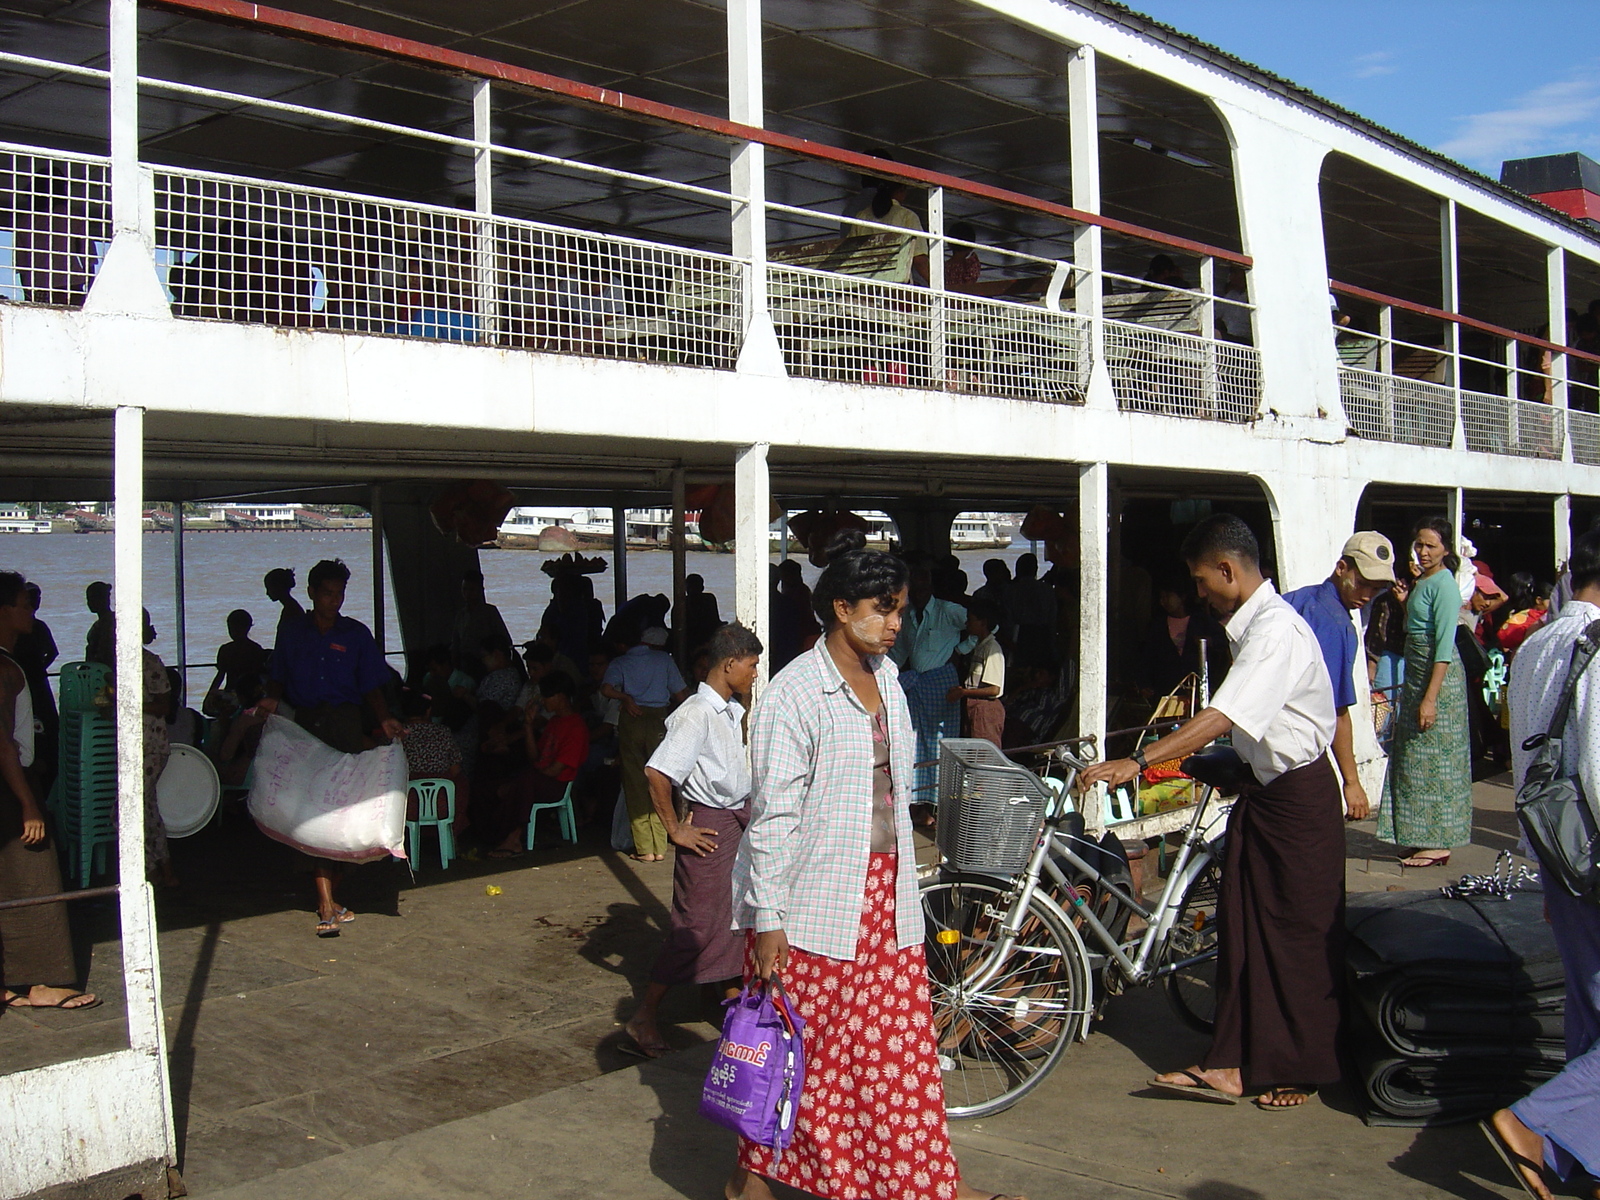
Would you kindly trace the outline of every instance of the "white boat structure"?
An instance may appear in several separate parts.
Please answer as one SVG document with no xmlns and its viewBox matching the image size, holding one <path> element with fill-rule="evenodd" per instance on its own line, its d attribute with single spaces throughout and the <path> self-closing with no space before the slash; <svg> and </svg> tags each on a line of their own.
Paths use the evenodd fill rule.
<svg viewBox="0 0 1600 1200">
<path fill-rule="evenodd" d="M 561 530 L 571 535 L 572 543 L 581 548 L 612 548 L 615 536 L 615 523 L 612 509 L 580 508 L 513 507 L 498 529 L 500 539 L 511 539 L 520 547 L 520 539 L 537 539 L 548 530 Z M 627 546 L 643 549 L 668 547 L 671 541 L 673 514 L 671 509 L 653 508 L 624 510 L 625 538 Z M 686 547 L 695 548 L 705 545 L 698 532 L 697 514 L 689 512 L 686 516 Z"/>
<path fill-rule="evenodd" d="M 0 510 L 0 534 L 47 534 L 52 532 L 52 522 L 47 518 L 37 517 L 21 506 L 2 506 Z"/>
</svg>

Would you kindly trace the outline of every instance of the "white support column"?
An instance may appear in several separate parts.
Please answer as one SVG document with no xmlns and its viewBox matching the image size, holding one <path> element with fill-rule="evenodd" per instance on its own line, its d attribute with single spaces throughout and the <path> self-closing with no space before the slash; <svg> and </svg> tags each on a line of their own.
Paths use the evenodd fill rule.
<svg viewBox="0 0 1600 1200">
<path fill-rule="evenodd" d="M 1558 345 L 1568 344 L 1565 252 L 1562 247 L 1552 247 L 1547 254 L 1548 340 Z M 1566 355 L 1553 353 L 1551 357 L 1551 403 L 1555 408 L 1566 409 L 1571 407 L 1568 379 L 1569 361 Z M 1562 418 L 1562 457 L 1564 461 L 1573 461 L 1569 418 Z"/>
<path fill-rule="evenodd" d="M 386 597 L 383 497 L 382 485 L 374 484 L 371 488 L 370 508 L 371 516 L 371 535 L 372 589 L 374 612 L 372 631 L 380 654 L 386 653 L 386 623 L 385 619 Z"/>
<path fill-rule="evenodd" d="M 1108 675 L 1108 565 L 1110 554 L 1109 464 L 1104 462 L 1079 464 L 1078 499 L 1079 533 L 1081 552 L 1079 635 L 1078 734 L 1098 736 L 1100 753 L 1105 753 Z M 1100 823 L 1099 813 L 1088 813 L 1091 825 Z"/>
<path fill-rule="evenodd" d="M 1449 519 L 1455 531 L 1456 545 L 1450 549 L 1459 555 L 1462 549 L 1461 543 L 1466 537 L 1465 525 L 1466 521 L 1464 502 L 1464 489 L 1457 487 L 1447 489 L 1447 500 L 1449 507 Z"/>
<path fill-rule="evenodd" d="M 145 835 L 142 615 L 143 601 L 142 524 L 143 501 L 143 409 L 119 406 L 114 415 L 113 482 L 115 523 L 113 592 L 118 821 L 117 851 L 121 942 L 129 1048 L 160 1063 L 160 1095 L 149 1100 L 162 1105 L 168 1162 L 176 1159 L 161 998 L 161 985 L 152 888 L 146 878 Z"/>
<path fill-rule="evenodd" d="M 1381 382 L 1384 431 L 1387 436 L 1393 437 L 1396 424 L 1394 385 L 1393 307 L 1385 304 L 1379 311 L 1379 331 L 1380 337 L 1378 369 L 1384 378 Z"/>
<path fill-rule="evenodd" d="M 672 576 L 672 597 L 671 616 L 674 638 L 674 655 L 687 668 L 688 615 L 686 609 L 686 513 L 685 508 L 686 486 L 684 468 L 680 465 L 671 472 L 672 527 L 671 532 Z"/>
<path fill-rule="evenodd" d="M 782 378 L 788 374 L 768 309 L 766 204 L 764 147 L 757 142 L 736 143 L 731 156 L 730 189 L 734 197 L 732 211 L 732 247 L 734 257 L 743 261 L 745 335 L 736 367 L 741 372 Z M 728 44 L 728 106 L 729 120 L 758 128 L 764 127 L 764 95 L 761 0 L 727 0 L 726 16 Z"/>
<path fill-rule="evenodd" d="M 613 615 L 621 609 L 628 599 L 627 538 L 627 509 L 614 505 L 612 509 L 613 533 L 614 608 Z"/>
<path fill-rule="evenodd" d="M 475 86 L 473 96 L 474 138 L 474 176 L 475 210 L 479 217 L 477 232 L 477 275 L 478 309 L 482 341 L 491 344 L 497 342 L 499 330 L 496 232 L 493 220 L 493 155 L 492 94 L 490 80 L 482 79 Z"/>
<path fill-rule="evenodd" d="M 109 117 L 113 238 L 84 302 L 84 312 L 171 317 L 170 306 L 154 265 L 155 209 L 151 178 L 139 164 L 138 0 L 109 0 Z"/>
<path fill-rule="evenodd" d="M 1571 509 L 1571 494 L 1562 494 L 1554 497 L 1553 512 L 1553 524 L 1555 563 L 1558 578 L 1571 556 L 1572 548 Z"/>
<path fill-rule="evenodd" d="M 759 443 L 739 449 L 735 461 L 735 618 L 757 634 L 765 648 L 770 644 L 769 597 L 769 539 L 771 494 L 768 461 L 769 443 Z M 758 695 L 768 678 L 768 654 L 764 653 L 757 673 L 755 690 Z"/>
<path fill-rule="evenodd" d="M 186 580 L 184 556 L 184 525 L 183 502 L 176 500 L 172 502 L 173 536 L 173 560 L 175 611 L 174 616 L 174 635 L 176 647 L 176 666 L 183 684 L 185 696 L 183 703 L 187 704 Z"/>
<path fill-rule="evenodd" d="M 1101 210 L 1101 185 L 1098 128 L 1098 97 L 1096 51 L 1090 45 L 1080 46 L 1068 61 L 1068 126 L 1073 208 L 1097 215 Z M 1116 402 L 1105 360 L 1102 297 L 1103 231 L 1098 225 L 1083 225 L 1073 233 L 1074 301 L 1075 311 L 1089 322 L 1088 347 L 1091 363 L 1087 397 L 1088 407 L 1116 408 Z"/>
<path fill-rule="evenodd" d="M 1457 228 L 1457 217 L 1455 201 L 1443 198 L 1440 202 L 1440 228 L 1442 293 L 1441 307 L 1452 314 L 1460 312 Z M 1454 393 L 1455 425 L 1452 445 L 1455 450 L 1466 450 L 1466 444 L 1462 414 L 1460 376 L 1460 327 L 1453 322 L 1447 322 L 1444 334 L 1444 346 L 1450 378 L 1449 383 Z"/>
<path fill-rule="evenodd" d="M 931 188 L 928 195 L 929 271 L 930 308 L 929 321 L 929 341 L 930 375 L 933 388 L 942 388 L 946 377 L 947 338 L 946 334 L 945 277 L 946 243 L 944 202 L 945 194 L 943 187 Z"/>
</svg>

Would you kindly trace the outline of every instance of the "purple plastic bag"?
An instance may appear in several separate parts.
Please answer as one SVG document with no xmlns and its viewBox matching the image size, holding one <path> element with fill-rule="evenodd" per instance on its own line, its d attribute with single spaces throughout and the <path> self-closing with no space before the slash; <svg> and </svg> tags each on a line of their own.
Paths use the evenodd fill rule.
<svg viewBox="0 0 1600 1200">
<path fill-rule="evenodd" d="M 792 1137 L 804 1078 L 803 1021 L 792 1011 L 776 980 L 771 988 L 758 979 L 747 985 L 738 997 L 729 1001 L 719 1046 L 703 1087 L 700 1114 L 760 1145 L 781 1150 L 787 1147 Z"/>
</svg>

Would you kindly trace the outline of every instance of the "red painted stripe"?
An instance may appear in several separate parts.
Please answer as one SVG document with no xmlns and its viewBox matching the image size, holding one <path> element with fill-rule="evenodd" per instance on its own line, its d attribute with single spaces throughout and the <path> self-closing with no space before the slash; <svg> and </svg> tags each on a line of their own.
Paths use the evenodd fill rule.
<svg viewBox="0 0 1600 1200">
<path fill-rule="evenodd" d="M 1404 300 L 1357 286 L 1329 280 L 1330 289 L 1341 294 L 1352 296 L 1382 306 L 1392 307 L 1471 328 L 1499 337 L 1589 361 L 1600 362 L 1600 356 L 1501 327 L 1456 313 Z"/>
<path fill-rule="evenodd" d="M 1045 214 L 1076 224 L 1086 224 L 1180 251 L 1248 267 L 1253 264 L 1250 256 L 991 186 L 735 122 L 485 58 L 352 26 L 238 0 L 143 0 L 148 6 L 180 11 L 268 29 L 320 43 L 356 48 L 434 69 L 492 80 L 520 89 L 558 97 L 585 106 L 626 113 L 648 121 L 688 128 L 730 141 L 755 142 L 790 153 L 865 173 L 930 187 L 938 187 L 1002 205 Z"/>
</svg>

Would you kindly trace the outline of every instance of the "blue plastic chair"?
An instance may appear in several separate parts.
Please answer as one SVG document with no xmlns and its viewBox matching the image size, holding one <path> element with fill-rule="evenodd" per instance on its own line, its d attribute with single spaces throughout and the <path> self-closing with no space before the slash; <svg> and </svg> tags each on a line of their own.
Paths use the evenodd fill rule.
<svg viewBox="0 0 1600 1200">
<path fill-rule="evenodd" d="M 417 800 L 417 819 L 406 821 L 406 837 L 407 851 L 414 869 L 419 864 L 422 830 L 425 825 L 436 827 L 442 868 L 448 868 L 452 859 L 456 856 L 452 826 L 455 818 L 456 800 L 454 782 L 448 779 L 425 778 L 409 780 L 408 794 Z M 442 795 L 445 810 L 441 815 L 439 802 Z"/>
<path fill-rule="evenodd" d="M 555 811 L 559 816 L 560 835 L 565 842 L 576 844 L 578 840 L 576 820 L 572 797 L 573 784 L 569 781 L 560 800 L 543 804 L 535 804 L 531 810 L 525 838 L 525 848 L 529 850 L 534 848 L 536 827 L 539 813 L 546 810 Z"/>
</svg>

